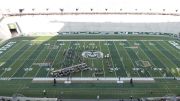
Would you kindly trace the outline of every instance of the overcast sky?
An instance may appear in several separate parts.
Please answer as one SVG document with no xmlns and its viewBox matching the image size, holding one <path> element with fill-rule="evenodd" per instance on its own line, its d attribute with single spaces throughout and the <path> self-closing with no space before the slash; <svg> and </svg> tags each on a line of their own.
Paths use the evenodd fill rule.
<svg viewBox="0 0 180 101">
<path fill-rule="evenodd" d="M 176 9 L 180 9 L 180 0 L 0 0 L 0 6 L 1 10 L 3 8 L 7 9 L 16 8 L 63 8 L 61 7 L 66 8 L 163 8 Z"/>
</svg>

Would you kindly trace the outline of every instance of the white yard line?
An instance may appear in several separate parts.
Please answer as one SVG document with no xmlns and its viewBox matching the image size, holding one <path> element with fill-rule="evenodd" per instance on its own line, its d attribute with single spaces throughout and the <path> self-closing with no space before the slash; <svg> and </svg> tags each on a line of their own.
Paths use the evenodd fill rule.
<svg viewBox="0 0 180 101">
<path fill-rule="evenodd" d="M 172 64 L 177 67 L 175 68 L 179 68 L 178 67 L 165 55 L 163 55 L 165 54 L 161 52 L 157 47 L 153 46 L 156 50 L 160 52 L 161 54 L 162 55 Z"/>
<path fill-rule="evenodd" d="M 138 57 L 140 56 L 136 54 L 136 52 L 132 49 L 136 56 L 137 56 L 139 60 L 142 58 Z M 147 71 L 151 77 L 153 76 Z M 139 45 L 138 48 L 136 49 L 139 49 Z M 129 41 L 128 44 L 130 44 Z M 146 73 L 145 75 L 147 76 Z"/>
<path fill-rule="evenodd" d="M 58 49 L 58 51 L 52 63 L 50 68 L 52 68 L 53 65 L 56 59 L 57 58 L 60 51 L 63 46 L 59 46 Z M 46 76 L 47 77 L 48 76 L 50 71 L 49 70 Z M 56 41 L 56 43 L 57 43 L 57 42 Z"/>
<path fill-rule="evenodd" d="M 178 60 L 180 60 L 180 57 L 178 57 L 174 54 L 172 54 L 172 53 L 168 48 L 163 46 L 158 42 L 158 44 L 162 47 L 167 51 Z M 168 43 L 163 42 L 163 44 L 167 44 Z M 179 53 L 180 53 L 180 52 L 176 52 Z M 167 45 L 167 46 L 168 46 L 169 45 Z"/>
<path fill-rule="evenodd" d="M 135 40 L 138 41 L 165 41 L 163 40 Z"/>
<path fill-rule="evenodd" d="M 16 91 L 16 92 L 20 92 L 18 91 L 22 90 L 23 86 L 24 88 L 26 84 L 21 83 L 24 85 L 19 85 L 19 86 Z"/>
<path fill-rule="evenodd" d="M 169 58 L 160 51 L 157 47 L 153 46 L 151 47 L 153 47 L 158 51 L 162 54 L 160 55 L 163 55 L 166 59 L 167 60 L 173 65 L 176 67 L 174 69 L 178 68 Z M 169 66 L 168 68 L 170 69 Z M 163 62 L 163 64 L 164 64 L 164 63 Z M 172 68 L 172 67 L 171 66 L 171 68 Z M 178 73 L 179 75 L 179 72 Z M 174 75 L 174 74 L 173 73 L 173 75 Z"/>
<path fill-rule="evenodd" d="M 85 46 L 86 47 L 85 41 L 83 41 L 83 44 L 84 48 L 83 46 L 84 50 L 86 50 Z M 91 58 L 91 69 L 93 67 L 94 69 L 93 64 L 93 60 Z M 95 76 L 93 73 L 92 76 L 93 78 L 93 74 Z M 85 59 L 84 56 L 83 59 Z M 82 78 L 82 75 L 81 76 Z"/>
<path fill-rule="evenodd" d="M 75 51 L 77 46 L 75 45 L 74 49 L 75 53 L 74 55 L 78 52 Z M 75 63 L 75 59 L 73 59 L 73 61 L 71 65 L 73 65 Z M 74 57 L 73 56 L 73 58 L 74 58 Z"/>
<path fill-rule="evenodd" d="M 81 77 L 83 77 L 83 73 L 81 71 Z M 85 46 L 85 42 L 83 42 L 83 46 Z M 85 58 L 83 56 L 83 62 Z M 85 50 L 85 47 L 83 47 L 84 49 L 82 50 Z"/>
<path fill-rule="evenodd" d="M 139 49 L 144 53 L 142 54 L 146 54 L 145 55 L 154 67 L 157 67 L 152 61 L 149 57 L 141 48 L 140 46 Z M 159 71 L 158 71 L 161 75 L 162 76 L 164 75 Z"/>
<path fill-rule="evenodd" d="M 166 44 L 170 47 L 175 49 L 173 50 L 176 51 L 179 55 L 180 53 L 180 51 L 171 44 L 168 42 L 167 43 L 164 41 L 165 45 Z"/>
<path fill-rule="evenodd" d="M 5 69 L 4 72 L 1 73 L 0 77 L 2 77 L 4 73 L 6 73 Z"/>
<path fill-rule="evenodd" d="M 47 58 L 53 49 L 51 47 L 51 49 L 46 56 L 43 62 L 45 62 Z M 37 70 L 37 71 L 35 75 L 33 76 L 36 77 L 40 70 L 41 70 L 42 66 Z M 55 41 L 54 45 L 56 43 Z"/>
<path fill-rule="evenodd" d="M 16 61 L 20 60 L 18 59 L 17 59 L 8 67 L 10 67 L 16 63 Z M 19 51 L 18 48 L 12 56 L 18 52 Z M 3 72 L 0 77 L 1 77 L 7 72 Z M 25 53 L 21 54 L 18 58 L 22 56 L 22 55 Z M 25 45 L 20 48 L 20 49 L 24 47 Z M 11 58 L 11 57 L 10 56 L 10 58 Z"/>
<path fill-rule="evenodd" d="M 11 78 L 16 74 L 21 67 L 28 59 L 34 52 L 38 47 L 34 48 L 36 49 L 33 49 L 32 53 L 27 57 L 25 61 L 23 61 L 19 67 L 20 68 L 17 68 L 13 75 L 9 78 Z M 28 51 L 30 47 L 31 48 L 33 46 L 31 46 L 23 52 L 25 53 L 23 54 L 28 53 L 26 51 Z"/>
<path fill-rule="evenodd" d="M 19 42 L 19 45 L 23 45 L 22 47 L 17 48 L 17 45 L 16 48 L 14 47 L 13 49 L 10 49 L 10 53 L 11 51 L 15 53 L 13 54 L 8 59 L 2 59 L 7 53 L 8 52 L 7 50 L 6 52 L 2 54 L 0 57 L 2 61 L 6 61 L 11 58 L 13 55 L 16 54 L 19 50 L 20 49 L 25 46 L 26 44 L 23 45 L 23 43 L 20 44 Z M 16 50 L 15 52 L 13 50 Z M 14 49 L 15 48 L 15 49 Z"/>
<path fill-rule="evenodd" d="M 39 53 L 34 62 L 36 62 L 38 57 L 39 57 L 41 53 L 45 51 L 43 46 L 43 50 Z M 23 78 L 28 72 L 27 70 L 25 74 L 24 72 Z M 30 67 L 30 69 L 33 65 L 33 62 Z"/>
<path fill-rule="evenodd" d="M 72 64 L 71 65 L 73 65 L 75 63 L 75 59 L 73 59 Z M 76 49 L 77 46 L 75 45 L 74 49 Z M 75 54 L 76 54 L 76 51 L 75 51 Z M 71 76 L 72 74 L 70 75 Z M 76 41 L 77 42 L 77 41 Z M 74 45 L 74 44 L 73 44 Z M 73 57 L 74 58 L 74 57 Z M 82 72 L 82 71 L 81 71 Z"/>
<path fill-rule="evenodd" d="M 57 41 L 55 41 L 53 45 L 53 47 L 57 44 Z M 49 73 L 50 69 L 52 66 L 50 66 L 49 70 L 46 76 L 47 77 Z M 54 49 L 52 48 L 50 54 Z M 47 58 L 46 58 L 44 62 L 45 62 Z M 54 54 L 54 53 L 53 52 L 53 54 Z M 54 63 L 54 60 L 53 61 Z M 51 65 L 52 65 L 52 64 L 51 63 Z"/>
<path fill-rule="evenodd" d="M 106 45 L 110 54 L 111 60 L 113 67 L 114 69 L 114 63 L 113 62 L 111 53 L 109 48 L 108 45 Z M 114 71 L 116 78 L 117 76 L 116 71 Z M 107 41 L 106 42 L 107 44 Z"/>
<path fill-rule="evenodd" d="M 122 63 L 124 70 L 126 74 L 127 77 L 128 75 L 128 74 L 125 68 L 125 66 L 122 59 L 121 58 L 120 54 L 115 43 L 114 44 L 114 40 L 113 43 L 115 47 L 118 54 L 119 58 Z"/>
<path fill-rule="evenodd" d="M 106 74 L 105 69 L 104 62 L 102 58 L 102 62 L 104 75 L 105 78 L 105 72 Z M 101 49 L 100 40 L 99 42 L 99 47 L 101 52 L 102 52 Z"/>
<path fill-rule="evenodd" d="M 91 61 L 92 65 L 91 63 L 92 68 L 94 68 L 94 63 L 92 58 Z M 93 71 L 92 77 L 96 77 L 94 72 Z"/>
<path fill-rule="evenodd" d="M 16 50 L 18 43 L 19 45 L 24 44 L 20 42 L 13 45 L 15 46 L 11 47 L 13 48 L 12 50 L 11 48 L 4 52 L 2 53 L 4 54 L 0 55 L 0 58 L 4 57 L 8 52 L 9 51 L 18 50 L 17 48 Z M 14 49 L 14 48 L 15 48 L 16 49 Z"/>
<path fill-rule="evenodd" d="M 66 52 L 64 56 L 63 63 L 65 61 L 67 53 L 67 50 L 66 51 Z M 70 42 L 68 46 L 68 48 L 66 49 L 69 49 L 70 48 L 71 42 Z M 63 68 L 63 66 L 62 64 L 60 68 Z"/>
<path fill-rule="evenodd" d="M 129 57 L 131 62 L 133 66 L 134 69 L 135 67 L 135 66 L 129 54 L 126 49 L 122 46 L 122 47 L 126 53 L 128 57 Z M 139 73 L 136 71 L 139 77 L 140 77 Z"/>
<path fill-rule="evenodd" d="M 157 57 L 156 58 L 166 67 L 164 68 L 169 69 L 162 61 L 162 60 Z M 152 54 L 154 54 L 154 56 L 156 56 L 150 47 L 147 49 L 151 50 Z M 171 74 L 174 76 L 172 73 Z"/>
<path fill-rule="evenodd" d="M 20 50 L 17 49 L 14 53 L 9 59 Z M 10 65 L 10 67 L 17 61 L 20 59 L 17 59 L 13 62 L 14 63 Z M 0 76 L 1 78 L 4 74 L 5 72 L 6 74 L 6 71 L 4 71 Z M 25 46 L 26 45 L 22 46 L 21 48 Z M 17 57 L 19 58 L 21 56 Z M 8 60 L 8 59 L 7 58 L 7 60 Z"/>
<path fill-rule="evenodd" d="M 92 68 L 96 68 L 94 67 L 94 63 L 93 59 L 89 59 L 91 60 L 91 64 Z M 95 73 L 93 71 L 92 77 L 96 77 Z M 91 48 L 89 45 L 89 43 L 86 45 Z M 88 40 L 88 42 L 89 42 L 89 41 Z M 90 42 L 91 44 L 91 41 Z"/>
</svg>

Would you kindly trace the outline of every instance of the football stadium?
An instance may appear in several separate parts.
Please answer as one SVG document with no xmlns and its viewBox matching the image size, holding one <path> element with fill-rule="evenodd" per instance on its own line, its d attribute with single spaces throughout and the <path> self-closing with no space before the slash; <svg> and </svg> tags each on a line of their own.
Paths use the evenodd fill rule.
<svg viewBox="0 0 180 101">
<path fill-rule="evenodd" d="M 32 0 L 8 0 L 0 3 L 0 101 L 125 101 L 180 101 L 180 9 L 178 0 L 132 0 L 73 0 L 56 0 L 52 1 Z"/>
</svg>

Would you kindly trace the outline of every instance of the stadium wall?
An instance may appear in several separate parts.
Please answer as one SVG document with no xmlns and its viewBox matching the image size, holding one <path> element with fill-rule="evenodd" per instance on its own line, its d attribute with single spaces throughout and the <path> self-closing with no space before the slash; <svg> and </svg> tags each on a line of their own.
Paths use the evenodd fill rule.
<svg viewBox="0 0 180 101">
<path fill-rule="evenodd" d="M 1 21 L 5 18 L 1 17 L 0 24 L 0 39 L 6 39 L 11 38 L 11 34 L 7 25 Z"/>
</svg>

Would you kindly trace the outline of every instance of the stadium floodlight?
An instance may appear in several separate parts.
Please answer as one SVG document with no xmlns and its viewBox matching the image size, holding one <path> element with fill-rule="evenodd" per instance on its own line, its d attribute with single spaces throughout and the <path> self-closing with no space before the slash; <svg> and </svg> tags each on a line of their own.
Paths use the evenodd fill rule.
<svg viewBox="0 0 180 101">
<path fill-rule="evenodd" d="M 80 9 L 76 8 L 76 12 L 77 11 Z"/>
<path fill-rule="evenodd" d="M 92 7 L 90 10 L 93 11 Z"/>
<path fill-rule="evenodd" d="M 24 10 L 25 9 L 19 9 L 19 13 L 22 13 Z"/>
<path fill-rule="evenodd" d="M 60 11 L 63 12 L 65 10 L 61 8 L 60 7 Z"/>
</svg>

